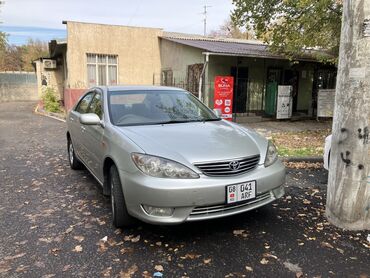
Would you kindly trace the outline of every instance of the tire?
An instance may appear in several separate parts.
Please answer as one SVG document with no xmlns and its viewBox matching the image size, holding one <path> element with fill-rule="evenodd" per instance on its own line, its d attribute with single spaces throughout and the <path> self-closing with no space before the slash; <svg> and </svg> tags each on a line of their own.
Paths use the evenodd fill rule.
<svg viewBox="0 0 370 278">
<path fill-rule="evenodd" d="M 68 150 L 68 154 L 69 162 L 71 169 L 76 170 L 78 170 L 83 169 L 83 165 L 80 161 L 75 154 L 73 145 L 71 139 L 68 139 L 68 144 L 67 142 Z"/>
<path fill-rule="evenodd" d="M 109 181 L 111 189 L 111 205 L 112 211 L 113 225 L 118 228 L 126 227 L 131 226 L 135 223 L 135 219 L 128 213 L 123 193 L 122 188 L 122 184 L 119 175 L 118 171 L 115 165 L 112 165 L 110 169 L 109 176 Z"/>
</svg>

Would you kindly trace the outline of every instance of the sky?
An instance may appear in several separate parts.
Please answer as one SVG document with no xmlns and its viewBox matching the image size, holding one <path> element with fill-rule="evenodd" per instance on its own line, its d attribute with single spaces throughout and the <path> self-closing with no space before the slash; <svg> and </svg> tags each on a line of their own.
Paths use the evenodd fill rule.
<svg viewBox="0 0 370 278">
<path fill-rule="evenodd" d="M 4 4 L 0 7 L 0 30 L 9 34 L 9 42 L 15 44 L 21 44 L 25 42 L 30 38 L 47 41 L 51 39 L 66 37 L 65 27 L 62 23 L 63 20 L 70 20 L 88 22 L 147 27 L 157 27 L 162 28 L 167 31 L 171 31 L 196 34 L 203 34 L 203 7 L 206 3 L 208 9 L 207 30 L 210 31 L 218 28 L 224 21 L 228 19 L 233 6 L 230 0 L 114 0 L 6 0 Z"/>
</svg>

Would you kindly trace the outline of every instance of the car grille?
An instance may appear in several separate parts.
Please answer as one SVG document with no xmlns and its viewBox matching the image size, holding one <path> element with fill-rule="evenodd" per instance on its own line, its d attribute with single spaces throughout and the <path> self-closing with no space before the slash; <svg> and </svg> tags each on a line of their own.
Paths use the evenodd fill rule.
<svg viewBox="0 0 370 278">
<path fill-rule="evenodd" d="M 198 218 L 210 216 L 215 215 L 223 215 L 221 214 L 227 215 L 237 211 L 244 211 L 252 209 L 256 206 L 261 203 L 267 203 L 274 200 L 271 192 L 267 192 L 256 196 L 258 197 L 254 199 L 242 203 L 228 204 L 205 206 L 195 207 L 192 211 L 189 216 L 189 220 L 194 220 Z"/>
<path fill-rule="evenodd" d="M 205 175 L 210 176 L 225 176 L 236 175 L 244 173 L 252 170 L 257 167 L 258 163 L 260 159 L 260 155 L 255 155 L 253 156 L 247 157 L 239 159 L 223 161 L 204 163 L 198 163 L 194 164 L 197 168 L 201 170 Z M 238 162 L 239 168 L 234 168 L 229 164 Z"/>
</svg>

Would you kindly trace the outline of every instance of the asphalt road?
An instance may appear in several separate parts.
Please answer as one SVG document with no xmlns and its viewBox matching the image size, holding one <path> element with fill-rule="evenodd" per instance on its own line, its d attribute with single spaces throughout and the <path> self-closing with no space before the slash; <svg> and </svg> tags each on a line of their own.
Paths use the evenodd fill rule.
<svg viewBox="0 0 370 278">
<path fill-rule="evenodd" d="M 73 171 L 69 169 L 66 152 L 65 125 L 61 122 L 33 114 L 34 103 L 0 103 L 0 277 L 151 277 L 156 270 L 161 270 L 165 277 L 369 277 L 370 269 L 369 243 L 366 239 L 368 232 L 353 232 L 343 231 L 332 226 L 325 220 L 324 214 L 326 172 L 321 169 L 288 170 L 285 198 L 264 208 L 233 217 L 211 221 L 185 224 L 177 226 L 154 226 L 142 223 L 133 229 L 117 230 L 111 225 L 110 199 L 103 197 L 98 184 L 87 171 Z"/>
</svg>

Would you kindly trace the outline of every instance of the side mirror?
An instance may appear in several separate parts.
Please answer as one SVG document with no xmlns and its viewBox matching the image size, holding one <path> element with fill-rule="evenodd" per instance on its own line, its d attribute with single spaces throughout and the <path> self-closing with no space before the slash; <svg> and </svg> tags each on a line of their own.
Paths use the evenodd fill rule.
<svg viewBox="0 0 370 278">
<path fill-rule="evenodd" d="M 221 109 L 213 109 L 214 114 L 219 118 L 221 118 L 222 114 L 222 113 Z"/>
<path fill-rule="evenodd" d="M 101 121 L 98 115 L 93 113 L 88 113 L 84 114 L 81 114 L 79 118 L 80 123 L 86 125 L 100 125 L 101 123 Z"/>
</svg>

